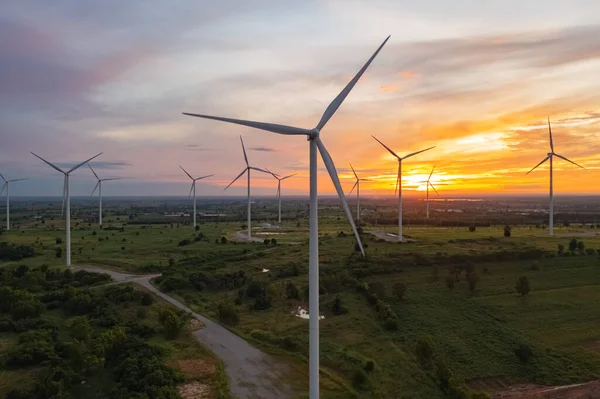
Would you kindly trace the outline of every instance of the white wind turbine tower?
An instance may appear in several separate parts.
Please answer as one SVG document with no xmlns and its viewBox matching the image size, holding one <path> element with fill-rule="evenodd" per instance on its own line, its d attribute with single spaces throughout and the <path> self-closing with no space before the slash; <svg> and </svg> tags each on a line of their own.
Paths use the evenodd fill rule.
<svg viewBox="0 0 600 399">
<path fill-rule="evenodd" d="M 101 227 L 103 223 L 102 216 L 103 216 L 102 205 L 102 182 L 105 181 L 119 180 L 122 178 L 110 178 L 100 179 L 94 170 L 88 162 L 88 166 L 96 178 L 97 179 L 97 183 L 92 192 L 89 196 L 93 196 L 97 188 L 99 192 L 99 226 Z"/>
<path fill-rule="evenodd" d="M 14 179 L 10 180 L 5 179 L 3 175 L 1 174 L 0 173 L 0 177 L 4 182 L 2 189 L 1 191 L 0 189 L 0 196 L 4 191 L 6 188 L 6 230 L 9 231 L 10 229 L 10 214 L 9 210 L 10 206 L 9 185 L 9 183 L 11 183 L 19 181 L 27 180 L 27 178 Z"/>
<path fill-rule="evenodd" d="M 344 210 L 350 222 L 361 251 L 364 255 L 362 244 L 354 223 L 332 159 L 320 138 L 320 132 L 335 113 L 350 92 L 388 40 L 388 36 L 366 63 L 326 109 L 316 127 L 308 129 L 276 124 L 235 119 L 204 115 L 184 113 L 188 115 L 246 126 L 279 134 L 290 135 L 306 136 L 309 142 L 310 176 L 310 207 L 309 262 L 309 395 L 311 399 L 319 399 L 319 293 L 318 235 L 317 200 L 317 152 L 320 152 L 321 156 L 339 196 Z"/>
<path fill-rule="evenodd" d="M 254 170 L 269 174 L 271 173 L 262 169 L 250 166 L 248 160 L 243 141 L 241 136 L 240 136 L 246 167 L 225 189 L 226 190 L 236 181 L 246 173 L 247 173 L 247 225 L 248 241 L 250 242 L 252 241 L 251 236 L 251 195 L 250 197 L 251 183 L 250 170 Z"/>
<path fill-rule="evenodd" d="M 439 194 L 431 182 L 431 177 L 435 168 L 435 166 L 434 166 L 427 180 L 425 181 L 426 185 L 426 218 L 429 219 L 429 187 L 431 187 L 439 197 Z"/>
<path fill-rule="evenodd" d="M 80 167 L 102 154 L 100 153 L 89 159 L 78 164 L 67 171 L 63 170 L 32 152 L 30 153 L 64 175 L 64 179 L 63 200 L 62 208 L 64 212 L 65 198 L 66 200 L 66 221 L 65 225 L 66 235 L 66 266 L 71 266 L 71 245 L 70 222 L 70 195 L 69 178 L 71 173 Z"/>
<path fill-rule="evenodd" d="M 285 176 L 280 178 L 279 175 L 276 174 L 267 169 L 267 170 L 272 176 L 278 180 L 277 192 L 278 202 L 278 223 L 281 223 L 281 182 L 286 179 L 287 179 L 296 175 L 297 173 Z"/>
<path fill-rule="evenodd" d="M 398 192 L 398 238 L 401 243 L 403 241 L 402 228 L 402 180 L 401 182 L 402 174 L 402 162 L 403 160 L 418 154 L 429 150 L 436 147 L 435 146 L 431 147 L 415 152 L 408 154 L 403 157 L 398 156 L 397 154 L 375 137 L 375 136 L 371 136 L 391 153 L 398 161 L 398 171 L 397 175 L 396 188 Z"/>
<path fill-rule="evenodd" d="M 356 181 L 354 185 L 350 191 L 348 195 L 350 195 L 353 191 L 355 187 L 357 190 L 357 212 L 356 223 L 360 225 L 360 181 L 371 181 L 368 179 L 362 178 L 362 179 L 358 177 L 352 165 L 350 163 L 350 166 L 354 175 L 356 179 Z"/>
<path fill-rule="evenodd" d="M 195 228 L 197 224 L 196 221 L 196 181 L 204 179 L 209 177 L 214 176 L 214 174 L 203 176 L 197 178 L 193 178 L 180 164 L 179 166 L 184 172 L 192 181 L 192 183 L 189 196 L 193 193 L 193 227 Z"/>
<path fill-rule="evenodd" d="M 530 173 L 541 165 L 548 160 L 550 161 L 549 165 L 550 175 L 549 203 L 549 235 L 553 237 L 553 218 L 554 210 L 553 187 L 553 157 L 555 156 L 562 159 L 567 161 L 583 169 L 586 169 L 578 164 L 570 160 L 565 157 L 554 152 L 553 140 L 552 135 L 550 122 L 548 117 L 549 138 L 551 150 L 543 160 L 528 172 L 527 171 L 526 175 Z"/>
</svg>

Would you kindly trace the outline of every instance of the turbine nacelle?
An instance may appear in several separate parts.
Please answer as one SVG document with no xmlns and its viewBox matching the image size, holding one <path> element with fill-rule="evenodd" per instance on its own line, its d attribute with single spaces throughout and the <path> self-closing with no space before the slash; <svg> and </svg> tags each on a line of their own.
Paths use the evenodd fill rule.
<svg viewBox="0 0 600 399">
<path fill-rule="evenodd" d="M 313 128 L 315 129 L 310 130 L 310 132 L 307 136 L 307 140 L 315 139 L 319 137 L 320 135 L 320 130 L 317 128 Z"/>
</svg>

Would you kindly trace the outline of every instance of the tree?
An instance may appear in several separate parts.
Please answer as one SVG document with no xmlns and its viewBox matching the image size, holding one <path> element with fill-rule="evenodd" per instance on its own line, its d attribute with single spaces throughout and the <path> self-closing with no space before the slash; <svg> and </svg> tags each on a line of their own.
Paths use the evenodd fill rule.
<svg viewBox="0 0 600 399">
<path fill-rule="evenodd" d="M 475 225 L 471 225 L 470 227 L 469 225 L 469 232 L 474 232 L 476 231 L 476 227 Z"/>
<path fill-rule="evenodd" d="M 195 231 L 199 231 L 200 226 L 196 225 L 195 227 Z"/>
<path fill-rule="evenodd" d="M 227 242 L 227 238 L 224 236 L 222 236 L 220 240 L 221 242 L 221 244 L 226 244 Z"/>
<path fill-rule="evenodd" d="M 55 254 L 56 258 L 61 258 L 62 254 L 62 248 L 56 248 L 55 250 Z"/>
<path fill-rule="evenodd" d="M 532 358 L 533 357 L 533 353 L 531 349 L 528 345 L 522 344 L 516 349 L 515 350 L 515 354 L 520 361 L 524 363 L 525 363 L 529 362 Z"/>
<path fill-rule="evenodd" d="M 274 238 L 271 239 L 271 244 L 276 246 L 277 244 L 277 240 Z"/>
<path fill-rule="evenodd" d="M 585 243 L 584 245 L 583 241 L 579 241 L 577 245 L 577 247 L 581 254 L 585 249 Z"/>
<path fill-rule="evenodd" d="M 511 227 L 508 225 L 507 224 L 504 228 L 504 236 L 506 237 L 510 237 L 511 235 Z"/>
<path fill-rule="evenodd" d="M 399 300 L 403 300 L 407 290 L 407 286 L 406 284 L 402 282 L 398 282 L 393 285 L 392 289 L 394 294 Z"/>
<path fill-rule="evenodd" d="M 473 293 L 475 291 L 477 283 L 480 281 L 480 278 L 475 271 L 473 271 L 467 274 L 467 278 L 469 286 L 469 291 Z"/>
<path fill-rule="evenodd" d="M 563 244 L 558 244 L 558 254 L 561 255 L 564 253 L 565 248 Z"/>
<path fill-rule="evenodd" d="M 161 319 L 162 319 L 161 324 L 163 325 L 164 329 L 165 336 L 169 339 L 174 339 L 178 337 L 184 326 L 186 322 L 185 318 L 178 315 L 172 311 L 168 310 L 163 313 Z"/>
<path fill-rule="evenodd" d="M 569 243 L 569 250 L 570 252 L 574 252 L 577 248 L 578 244 L 578 242 L 574 237 Z"/>
<path fill-rule="evenodd" d="M 433 359 L 434 353 L 432 346 L 432 342 L 430 336 L 422 336 L 417 342 L 415 351 L 418 361 L 424 366 L 430 367 Z"/>
<path fill-rule="evenodd" d="M 269 238 L 265 238 L 263 242 L 264 242 L 265 246 L 266 245 L 270 244 L 270 240 Z"/>
<path fill-rule="evenodd" d="M 154 300 L 151 294 L 146 292 L 145 291 L 142 295 L 141 300 L 141 304 L 144 306 L 151 306 L 154 301 Z"/>
<path fill-rule="evenodd" d="M 60 238 L 56 238 L 55 242 L 56 242 L 57 245 L 59 245 L 63 243 L 62 239 Z"/>
<path fill-rule="evenodd" d="M 286 286 L 286 295 L 287 299 L 294 299 L 298 300 L 300 299 L 299 295 L 299 291 L 295 285 L 291 282 L 288 282 Z"/>
<path fill-rule="evenodd" d="M 517 292 L 522 296 L 527 295 L 530 291 L 530 286 L 528 278 L 526 276 L 522 276 L 517 279 L 517 281 L 515 287 Z"/>
<path fill-rule="evenodd" d="M 73 338 L 79 341 L 85 342 L 89 342 L 91 333 L 91 327 L 87 317 L 79 316 L 80 317 L 75 317 L 71 323 L 70 328 L 70 333 Z"/>
<path fill-rule="evenodd" d="M 234 306 L 229 303 L 224 304 L 219 304 L 218 307 L 219 320 L 223 323 L 232 326 L 236 326 L 239 322 L 239 316 Z"/>
</svg>

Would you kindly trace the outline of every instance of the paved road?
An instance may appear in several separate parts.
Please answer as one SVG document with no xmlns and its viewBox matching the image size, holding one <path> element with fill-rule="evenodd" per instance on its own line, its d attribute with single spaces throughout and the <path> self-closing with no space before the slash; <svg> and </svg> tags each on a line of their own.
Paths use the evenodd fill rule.
<svg viewBox="0 0 600 399">
<path fill-rule="evenodd" d="M 140 275 L 126 274 L 94 266 L 80 266 L 76 268 L 91 272 L 104 273 L 110 275 L 116 283 L 131 282 L 141 285 L 175 306 L 187 312 L 191 313 L 193 317 L 201 321 L 205 327 L 193 332 L 197 339 L 211 349 L 225 364 L 230 383 L 231 394 L 240 399 L 280 399 L 290 398 L 293 396 L 289 387 L 281 381 L 282 374 L 286 372 L 287 366 L 252 346 L 246 341 L 220 325 L 201 315 L 196 313 L 178 301 L 154 287 L 150 282 L 151 279 L 160 276 L 160 274 Z"/>
</svg>

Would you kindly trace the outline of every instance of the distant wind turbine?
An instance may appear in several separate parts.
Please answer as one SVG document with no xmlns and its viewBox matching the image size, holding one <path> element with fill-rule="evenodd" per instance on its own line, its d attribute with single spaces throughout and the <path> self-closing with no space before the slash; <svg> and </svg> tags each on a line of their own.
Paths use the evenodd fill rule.
<svg viewBox="0 0 600 399">
<path fill-rule="evenodd" d="M 357 190 L 357 211 L 356 222 L 359 226 L 360 224 L 360 182 L 363 181 L 370 181 L 369 179 L 361 178 L 363 179 L 359 178 L 352 165 L 350 163 L 350 166 L 354 175 L 356 179 L 356 181 L 354 185 L 350 191 L 348 195 L 350 195 L 353 191 L 355 187 Z"/>
<path fill-rule="evenodd" d="M 88 162 L 88 166 L 96 178 L 97 179 L 97 183 L 92 192 L 89 196 L 93 196 L 97 188 L 99 192 L 99 225 L 101 228 L 103 223 L 102 216 L 102 182 L 105 181 L 119 180 L 122 178 L 110 178 L 100 179 L 90 164 Z"/>
<path fill-rule="evenodd" d="M 9 231 L 10 229 L 10 202 L 9 187 L 9 183 L 11 183 L 19 181 L 27 180 L 27 178 L 14 179 L 10 180 L 5 179 L 3 175 L 1 174 L 0 173 L 0 177 L 4 182 L 4 183 L 2 187 L 2 190 L 0 190 L 0 196 L 4 191 L 6 188 L 6 230 Z"/>
<path fill-rule="evenodd" d="M 530 173 L 548 160 L 550 161 L 549 165 L 550 173 L 549 203 L 549 235 L 553 237 L 553 218 L 554 210 L 553 187 L 553 157 L 555 156 L 562 159 L 567 161 L 583 169 L 585 169 L 584 167 L 572 161 L 565 157 L 554 152 L 553 140 L 550 122 L 548 117 L 549 138 L 551 150 L 544 159 L 528 172 L 527 171 L 526 175 Z"/>
<path fill-rule="evenodd" d="M 193 193 L 193 227 L 195 228 L 197 223 L 196 222 L 196 181 L 204 179 L 209 177 L 214 176 L 214 174 L 203 176 L 197 178 L 193 178 L 180 164 L 179 166 L 184 172 L 192 181 L 192 183 L 189 196 Z"/>
<path fill-rule="evenodd" d="M 415 152 L 408 154 L 403 157 L 398 156 L 397 154 L 375 137 L 375 136 L 371 136 L 393 155 L 398 161 L 398 169 L 396 185 L 396 189 L 398 193 L 398 238 L 401 243 L 403 241 L 402 228 L 402 180 L 401 182 L 402 174 L 402 162 L 403 160 L 429 150 L 436 147 L 435 146 L 431 147 Z"/>
<path fill-rule="evenodd" d="M 310 145 L 310 212 L 309 257 L 309 395 L 311 399 L 319 399 L 319 278 L 318 247 L 317 188 L 317 150 L 321 156 L 339 196 L 344 210 L 350 222 L 361 251 L 364 255 L 363 246 L 355 226 L 343 191 L 337 173 L 333 160 L 319 137 L 321 131 L 334 114 L 388 40 L 389 35 L 376 51 L 354 77 L 330 104 L 326 109 L 316 127 L 312 129 L 308 129 L 276 124 L 251 121 L 196 114 L 184 113 L 186 115 L 226 122 L 250 127 L 284 135 L 293 135 L 306 136 Z"/>
<path fill-rule="evenodd" d="M 246 173 L 247 173 L 247 227 L 248 241 L 251 242 L 251 198 L 250 194 L 251 190 L 251 176 L 250 170 L 254 170 L 269 174 L 271 173 L 266 170 L 250 166 L 248 160 L 243 141 L 241 135 L 240 137 L 241 143 L 243 151 L 246 167 L 225 189 L 226 190 L 236 181 Z"/>
<path fill-rule="evenodd" d="M 89 159 L 78 164 L 67 171 L 63 170 L 51 163 L 32 152 L 30 153 L 47 164 L 64 175 L 63 201 L 62 205 L 62 209 L 64 212 L 65 199 L 66 201 L 66 221 L 65 225 L 66 235 L 66 266 L 71 266 L 71 245 L 70 222 L 70 195 L 69 178 L 71 173 L 80 167 L 102 154 L 100 153 Z"/>
<path fill-rule="evenodd" d="M 285 176 L 280 178 L 279 175 L 274 173 L 267 169 L 267 170 L 272 176 L 278 180 L 277 192 L 278 202 L 278 223 L 281 223 L 281 182 L 286 179 L 287 179 L 296 175 L 297 173 Z"/>
<path fill-rule="evenodd" d="M 439 194 L 431 182 L 431 177 L 435 168 L 435 166 L 434 166 L 428 178 L 424 183 L 426 183 L 426 193 L 427 191 L 426 198 L 426 218 L 429 219 L 429 187 L 431 187 L 439 197 Z"/>
</svg>

